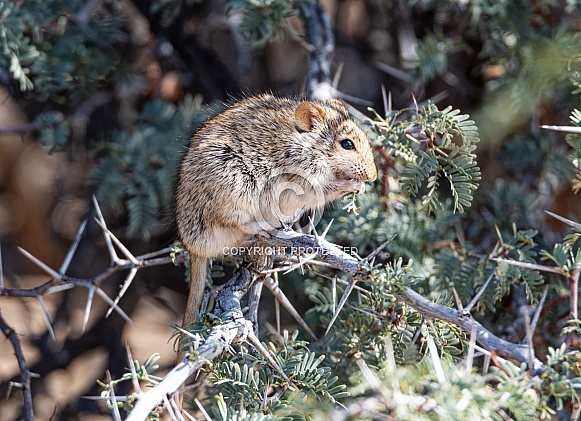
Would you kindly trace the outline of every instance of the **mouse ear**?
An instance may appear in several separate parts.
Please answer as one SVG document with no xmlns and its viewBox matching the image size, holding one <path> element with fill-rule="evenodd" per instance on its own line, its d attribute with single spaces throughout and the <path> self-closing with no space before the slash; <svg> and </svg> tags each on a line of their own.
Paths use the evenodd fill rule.
<svg viewBox="0 0 581 421">
<path fill-rule="evenodd" d="M 310 131 L 313 129 L 315 121 L 319 120 L 320 121 L 324 120 L 326 116 L 325 111 L 321 107 L 314 103 L 309 101 L 305 101 L 300 103 L 295 111 L 295 121 L 296 125 L 300 130 L 305 131 Z"/>
</svg>

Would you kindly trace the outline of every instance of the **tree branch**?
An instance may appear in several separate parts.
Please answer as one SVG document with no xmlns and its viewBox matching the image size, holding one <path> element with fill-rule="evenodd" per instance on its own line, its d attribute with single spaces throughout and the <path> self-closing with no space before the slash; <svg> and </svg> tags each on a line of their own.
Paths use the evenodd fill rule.
<svg viewBox="0 0 581 421">
<path fill-rule="evenodd" d="M 253 333 L 252 323 L 244 319 L 241 311 L 240 300 L 252 285 L 253 277 L 248 269 L 242 267 L 217 295 L 217 314 L 228 314 L 227 322 L 212 329 L 210 335 L 195 351 L 184 358 L 166 377 L 158 386 L 141 395 L 128 420 L 132 421 L 143 420 L 152 409 L 166 396 L 175 392 L 185 380 L 211 360 L 227 350 L 232 343 L 239 343 Z M 394 295 L 426 317 L 442 319 L 458 326 L 468 333 L 475 332 L 478 341 L 487 349 L 521 362 L 527 361 L 527 346 L 511 343 L 497 337 L 472 318 L 471 314 L 462 314 L 455 310 L 432 302 L 409 288 L 405 287 Z M 272 233 L 269 239 L 260 238 L 257 244 L 267 244 L 270 250 L 285 247 L 295 253 L 306 255 L 316 252 L 320 258 L 335 268 L 343 271 L 352 276 L 359 275 L 365 276 L 367 272 L 355 257 L 346 253 L 339 247 L 318 236 L 307 235 L 288 230 L 280 230 Z M 538 359 L 534 365 L 541 365 Z"/>
<path fill-rule="evenodd" d="M 168 395 L 176 391 L 183 382 L 207 363 L 229 349 L 230 345 L 242 342 L 254 332 L 252 322 L 244 318 L 240 302 L 258 276 L 243 266 L 217 294 L 215 315 L 224 315 L 226 322 L 213 328 L 208 338 L 174 368 L 159 385 L 147 392 L 142 394 L 129 419 L 134 420 L 145 419 L 150 410 Z M 175 260 L 172 256 L 158 257 L 158 253 L 135 257 L 120 243 L 106 227 L 99 213 L 99 223 L 105 237 L 111 241 L 110 247 L 111 266 L 91 279 L 79 279 L 65 275 L 67 263 L 57 272 L 31 257 L 38 265 L 53 276 L 51 280 L 40 286 L 30 289 L 11 289 L 0 286 L 0 295 L 38 297 L 75 286 L 94 288 L 100 293 L 99 284 L 120 270 L 138 269 L 170 263 Z M 369 272 L 359 259 L 345 252 L 338 246 L 325 240 L 322 236 L 301 234 L 289 229 L 283 229 L 258 237 L 256 244 L 266 246 L 263 250 L 285 250 L 283 254 L 271 256 L 279 267 L 289 265 L 293 268 L 299 267 L 288 260 L 288 254 L 299 256 L 310 256 L 315 255 L 328 266 L 342 271 L 350 276 L 353 283 L 358 276 L 367 277 Z M 472 318 L 472 316 L 432 302 L 414 291 L 406 287 L 395 293 L 396 297 L 415 309 L 425 317 L 445 320 L 458 326 L 468 333 L 476 332 L 477 339 L 485 348 L 521 362 L 527 361 L 527 347 L 523 345 L 513 344 L 497 337 Z M 265 257 L 256 252 L 249 258 L 263 261 Z M 126 259 L 118 258 L 113 244 L 125 255 Z M 75 248 L 74 244 L 64 263 L 71 259 Z M 182 253 L 176 259 L 185 260 L 187 253 Z M 266 266 L 264 274 L 271 273 Z M 317 261 L 310 261 L 306 264 L 313 264 Z"/>
<path fill-rule="evenodd" d="M 34 419 L 30 380 L 31 379 L 30 372 L 27 365 L 18 336 L 14 330 L 14 329 L 9 326 L 0 313 L 0 329 L 11 343 L 19 366 L 21 382 L 21 387 L 24 403 L 24 419 L 28 421 L 33 421 Z"/>
<path fill-rule="evenodd" d="M 306 85 L 307 95 L 309 98 L 317 100 L 327 100 L 335 97 L 335 90 L 332 85 L 331 70 L 331 63 L 334 50 L 334 38 L 331 20 L 329 16 L 318 2 L 305 6 L 300 10 L 304 10 L 302 17 L 305 23 L 307 41 L 310 46 Z"/>
<path fill-rule="evenodd" d="M 175 260 L 170 256 L 141 260 L 134 262 L 121 259 L 118 264 L 109 267 L 99 274 L 91 278 L 78 278 L 66 275 L 62 275 L 59 279 L 52 279 L 38 286 L 31 288 L 12 288 L 0 287 L 0 296 L 15 297 L 29 297 L 36 298 L 69 288 L 64 288 L 65 285 L 80 286 L 89 288 L 94 286 L 98 286 L 103 282 L 119 272 L 135 268 L 139 269 L 169 264 Z M 175 261 L 182 262 L 188 260 L 188 256 L 185 251 L 176 257 Z"/>
<path fill-rule="evenodd" d="M 515 344 L 499 338 L 486 329 L 469 314 L 463 314 L 455 310 L 432 302 L 406 286 L 401 291 L 395 294 L 400 299 L 411 307 L 415 309 L 426 318 L 435 318 L 447 321 L 456 325 L 463 329 L 465 332 L 470 333 L 475 329 L 478 341 L 488 350 L 493 350 L 497 353 L 516 360 L 519 362 L 526 362 L 528 359 L 528 351 L 526 345 Z M 534 365 L 541 365 L 540 361 L 536 360 Z"/>
<path fill-rule="evenodd" d="M 171 372 L 167 374 L 161 383 L 147 392 L 140 395 L 139 400 L 130 414 L 126 421 L 144 420 L 152 409 L 167 396 L 175 392 L 189 377 L 200 369 L 207 363 L 227 351 L 232 344 L 241 343 L 253 332 L 252 323 L 244 318 L 240 304 L 241 299 L 251 286 L 253 278 L 249 270 L 242 267 L 220 292 L 217 297 L 217 306 L 220 313 L 225 312 L 229 313 L 228 321 L 212 329 L 208 337 L 194 352 L 187 355 L 182 360 Z"/>
</svg>

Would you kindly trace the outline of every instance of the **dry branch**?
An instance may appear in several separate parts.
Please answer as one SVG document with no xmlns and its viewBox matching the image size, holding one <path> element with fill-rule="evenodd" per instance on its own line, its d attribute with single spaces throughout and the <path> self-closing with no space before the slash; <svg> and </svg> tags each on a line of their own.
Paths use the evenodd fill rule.
<svg viewBox="0 0 581 421">
<path fill-rule="evenodd" d="M 141 395 L 128 420 L 134 421 L 143 420 L 152 409 L 167 396 L 175 392 L 188 377 L 196 372 L 209 361 L 227 350 L 232 343 L 239 343 L 252 335 L 253 327 L 251 322 L 243 318 L 240 306 L 240 300 L 252 284 L 252 276 L 248 269 L 241 269 L 217 296 L 217 314 L 230 313 L 227 322 L 212 329 L 210 335 L 195 351 L 184 358 L 166 377 L 163 382 L 148 392 Z M 473 334 L 478 342 L 487 349 L 521 362 L 527 361 L 528 355 L 527 345 L 514 344 L 498 338 L 473 319 L 470 314 L 461 313 L 455 310 L 432 302 L 409 288 L 405 287 L 395 294 L 401 300 L 415 309 L 428 319 L 436 318 L 450 322 L 460 327 L 469 334 Z M 281 230 L 272 234 L 268 240 L 260 239 L 262 245 L 266 240 L 271 248 L 284 247 L 291 250 L 298 250 L 307 255 L 316 252 L 320 258 L 334 267 L 347 273 L 353 277 L 358 274 L 365 275 L 367 271 L 360 267 L 360 262 L 353 256 L 346 253 L 339 247 L 317 236 L 305 235 L 289 230 Z M 541 363 L 535 360 L 535 366 Z"/>
<path fill-rule="evenodd" d="M 140 395 L 139 400 L 127 419 L 129 421 L 144 420 L 152 409 L 167 396 L 173 394 L 189 377 L 200 369 L 208 362 L 216 358 L 229 349 L 231 345 L 245 341 L 247 337 L 253 333 L 252 323 L 244 318 L 240 304 L 240 300 L 248 290 L 252 283 L 253 277 L 248 269 L 240 269 L 220 292 L 216 299 L 219 313 L 228 312 L 229 316 L 227 322 L 213 328 L 205 341 L 191 353 L 186 355 L 171 372 L 167 374 L 161 383 L 147 392 Z"/>
<path fill-rule="evenodd" d="M 481 343 L 485 349 L 496 351 L 496 353 L 516 360 L 520 362 L 526 362 L 528 358 L 528 351 L 526 345 L 515 344 L 499 338 L 486 329 L 469 314 L 463 314 L 456 310 L 434 303 L 407 287 L 404 287 L 400 292 L 396 293 L 397 297 L 427 318 L 435 318 L 447 321 L 460 327 L 469 334 L 475 329 L 477 337 L 477 341 Z M 541 364 L 537 360 L 536 365 Z"/>
<path fill-rule="evenodd" d="M 213 328 L 207 339 L 203 341 L 172 370 L 159 385 L 145 393 L 140 393 L 138 401 L 129 418 L 135 420 L 145 419 L 151 409 L 177 391 L 182 384 L 208 362 L 227 351 L 233 345 L 252 339 L 251 343 L 256 343 L 252 322 L 243 317 L 240 301 L 258 277 L 268 275 L 271 271 L 271 265 L 262 273 L 254 273 L 242 267 L 227 284 L 217 293 L 215 314 L 224 316 L 224 323 Z M 13 289 L 0 286 L 0 296 L 35 297 L 41 300 L 44 295 L 75 286 L 82 286 L 102 296 L 117 311 L 125 315 L 105 293 L 98 287 L 113 274 L 122 270 L 128 270 L 132 273 L 143 268 L 171 263 L 176 260 L 170 255 L 159 257 L 159 253 L 134 257 L 106 227 L 101 216 L 99 224 L 107 241 L 111 259 L 111 266 L 95 277 L 88 279 L 73 278 L 64 273 L 76 246 L 76 240 L 59 272 L 54 271 L 30 255 L 32 260 L 54 277 L 44 284 L 30 289 Z M 256 244 L 267 245 L 269 250 L 279 250 L 283 248 L 296 256 L 310 256 L 315 254 L 319 260 L 302 259 L 302 264 L 292 264 L 294 268 L 316 264 L 320 261 L 349 275 L 351 285 L 368 275 L 367 263 L 354 256 L 344 252 L 340 247 L 325 240 L 322 236 L 301 234 L 285 228 L 260 238 Z M 473 333 L 480 344 L 487 349 L 521 362 L 526 362 L 528 357 L 527 346 L 510 343 L 495 336 L 476 321 L 466 312 L 461 312 L 432 302 L 409 288 L 405 287 L 395 293 L 396 297 L 418 311 L 427 319 L 441 319 L 457 325 L 469 334 Z M 176 258 L 181 261 L 187 259 L 187 255 L 183 253 Z M 118 258 L 116 247 L 127 259 Z M 290 263 L 287 255 L 282 264 Z M 276 297 L 276 288 L 271 288 Z M 88 301 L 87 312 L 91 305 Z M 535 365 L 541 364 L 536 360 Z"/>
<path fill-rule="evenodd" d="M 14 330 L 6 322 L 0 313 L 0 329 L 6 337 L 12 344 L 14 350 L 14 354 L 17 360 L 19 366 L 21 382 L 20 383 L 20 387 L 22 391 L 24 403 L 24 419 L 27 421 L 34 421 L 32 395 L 31 397 L 30 373 L 22 349 L 18 336 Z"/>
</svg>

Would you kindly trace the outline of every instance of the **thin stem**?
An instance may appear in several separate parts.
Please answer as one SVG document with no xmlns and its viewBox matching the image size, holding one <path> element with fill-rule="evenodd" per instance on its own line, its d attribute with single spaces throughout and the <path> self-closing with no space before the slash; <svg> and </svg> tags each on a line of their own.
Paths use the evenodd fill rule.
<svg viewBox="0 0 581 421">
<path fill-rule="evenodd" d="M 12 327 L 7 324 L 0 312 L 0 329 L 6 337 L 12 344 L 14 350 L 14 354 L 17 360 L 19 366 L 21 382 L 21 387 L 24 403 L 24 419 L 27 421 L 33 421 L 34 419 L 33 407 L 30 384 L 30 374 L 22 349 L 18 336 Z"/>
<path fill-rule="evenodd" d="M 571 274 L 569 278 L 570 284 L 570 312 L 573 316 L 574 319 L 578 319 L 578 296 L 579 282 L 579 278 L 580 270 L 574 270 Z"/>
</svg>

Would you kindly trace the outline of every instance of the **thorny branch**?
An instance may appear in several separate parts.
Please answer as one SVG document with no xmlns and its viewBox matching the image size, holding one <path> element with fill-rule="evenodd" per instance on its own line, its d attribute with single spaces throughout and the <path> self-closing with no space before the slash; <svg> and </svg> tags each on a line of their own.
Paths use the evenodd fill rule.
<svg viewBox="0 0 581 421">
<path fill-rule="evenodd" d="M 31 377 L 22 349 L 18 336 L 14 330 L 14 329 L 9 326 L 0 313 L 0 329 L 2 332 L 11 343 L 14 350 L 14 354 L 17 360 L 19 367 L 21 380 L 20 385 L 22 392 L 24 403 L 24 419 L 28 421 L 34 421 L 32 396 L 31 395 L 30 381 Z"/>
<path fill-rule="evenodd" d="M 231 343 L 240 343 L 253 334 L 253 326 L 241 316 L 240 299 L 252 285 L 251 281 L 240 282 L 244 279 L 248 280 L 252 277 L 248 273 L 228 282 L 227 287 L 221 290 L 217 298 L 219 308 L 231 312 L 234 316 L 226 323 L 212 329 L 210 335 L 197 350 L 184 358 L 173 371 L 167 375 L 163 382 L 150 391 L 141 395 L 128 420 L 133 421 L 145 419 L 148 413 L 166 396 L 174 393 L 181 384 L 213 357 L 228 349 Z M 405 287 L 395 295 L 426 317 L 442 319 L 459 326 L 468 333 L 472 333 L 484 348 L 525 363 L 528 357 L 526 345 L 513 344 L 497 337 L 472 318 L 470 314 L 462 314 L 457 311 L 430 301 L 409 288 Z M 338 247 L 320 237 L 301 234 L 286 229 L 275 232 L 268 240 L 268 244 L 275 248 L 282 247 L 306 250 L 316 250 L 318 257 L 332 266 L 354 277 L 358 274 L 365 276 L 367 271 L 360 267 L 360 263 L 355 257 L 345 253 Z"/>
<path fill-rule="evenodd" d="M 52 277 L 47 282 L 32 288 L 8 288 L 0 280 L 0 296 L 13 297 L 28 297 L 35 298 L 39 301 L 49 334 L 54 340 L 54 335 L 49 315 L 44 304 L 44 296 L 70 289 L 76 287 L 85 287 L 89 290 L 83 325 L 83 332 L 86 328 L 95 293 L 110 305 L 110 311 L 116 311 L 127 323 L 133 323 L 124 311 L 116 305 L 132 280 L 137 271 L 144 268 L 163 265 L 174 262 L 181 262 L 189 259 L 186 252 L 173 256 L 157 257 L 172 250 L 168 249 L 142 256 L 133 256 L 123 245 L 107 228 L 101 212 L 95 199 L 94 201 L 95 210 L 98 217 L 97 222 L 102 228 L 111 260 L 111 265 L 99 274 L 91 278 L 78 278 L 65 274 L 71 262 L 86 227 L 86 220 L 80 227 L 76 237 L 59 270 L 54 270 L 23 249 L 19 249 L 26 257 Z M 100 288 L 101 284 L 118 272 L 130 270 L 123 287 L 115 302 Z M 121 253 L 125 255 L 126 259 L 119 258 L 115 249 L 114 242 Z"/>
<path fill-rule="evenodd" d="M 435 318 L 444 320 L 454 324 L 462 328 L 465 332 L 470 333 L 475 329 L 477 335 L 477 339 L 487 350 L 493 350 L 497 353 L 514 359 L 520 362 L 527 362 L 528 350 L 527 345 L 514 344 L 497 337 L 490 332 L 468 314 L 463 314 L 456 310 L 434 303 L 407 287 L 406 287 L 396 294 L 397 297 L 427 318 Z"/>
<path fill-rule="evenodd" d="M 243 316 L 240 302 L 258 276 L 269 276 L 273 270 L 266 270 L 262 273 L 253 272 L 243 267 L 216 295 L 216 313 L 227 314 L 226 322 L 213 328 L 208 338 L 202 342 L 175 367 L 158 386 L 145 393 L 140 393 L 138 401 L 130 416 L 130 420 L 144 419 L 152 408 L 177 390 L 184 381 L 208 362 L 228 349 L 230 345 L 247 341 L 256 343 L 252 323 Z M 188 254 L 182 253 L 172 257 L 168 249 L 142 256 L 133 256 L 107 228 L 96 202 L 95 207 L 111 259 L 111 266 L 95 277 L 88 279 L 81 279 L 66 275 L 66 271 L 73 256 L 84 227 L 80 229 L 75 242 L 58 272 L 48 267 L 26 252 L 23 253 L 53 277 L 50 281 L 31 289 L 7 288 L 0 283 L 0 296 L 33 297 L 40 299 L 45 295 L 77 286 L 85 287 L 106 299 L 114 310 L 124 314 L 116 305 L 127 285 L 133 278 L 132 272 L 148 267 L 163 265 L 176 261 L 185 261 Z M 291 230 L 286 229 L 273 232 L 268 236 L 259 238 L 260 244 L 267 244 L 273 249 L 287 248 L 303 251 L 307 259 L 278 258 L 278 270 L 291 269 L 319 264 L 337 269 L 349 275 L 351 279 L 349 291 L 353 290 L 357 281 L 368 276 L 368 271 L 355 256 L 350 255 L 321 236 L 300 234 Z M 432 302 L 407 287 L 399 290 L 395 296 L 429 319 L 434 318 L 445 320 L 460 327 L 468 333 L 473 333 L 482 347 L 521 362 L 527 362 L 527 346 L 507 342 L 495 336 L 476 321 L 466 312 L 460 312 Z M 115 302 L 105 295 L 98 286 L 113 274 L 123 270 L 131 270 L 127 280 Z M 118 257 L 117 251 L 123 254 L 125 258 Z M 277 288 L 271 288 L 275 296 Z M 91 301 L 87 305 L 87 317 Z M 334 313 L 340 311 L 341 303 Z M 319 260 L 312 260 L 314 254 Z M 340 302 L 345 302 L 345 295 Z"/>
<path fill-rule="evenodd" d="M 217 297 L 217 305 L 223 312 L 229 312 L 229 317 L 227 322 L 212 329 L 207 339 L 192 352 L 184 357 L 172 371 L 168 373 L 160 384 L 141 395 L 137 403 L 127 419 L 129 421 L 144 420 L 152 409 L 166 396 L 173 394 L 189 377 L 197 372 L 207 363 L 228 350 L 231 345 L 243 342 L 253 333 L 252 323 L 244 318 L 240 304 L 241 299 L 251 286 L 253 278 L 250 272 L 246 269 L 242 269 L 229 281 L 226 287 L 221 290 Z"/>
</svg>

